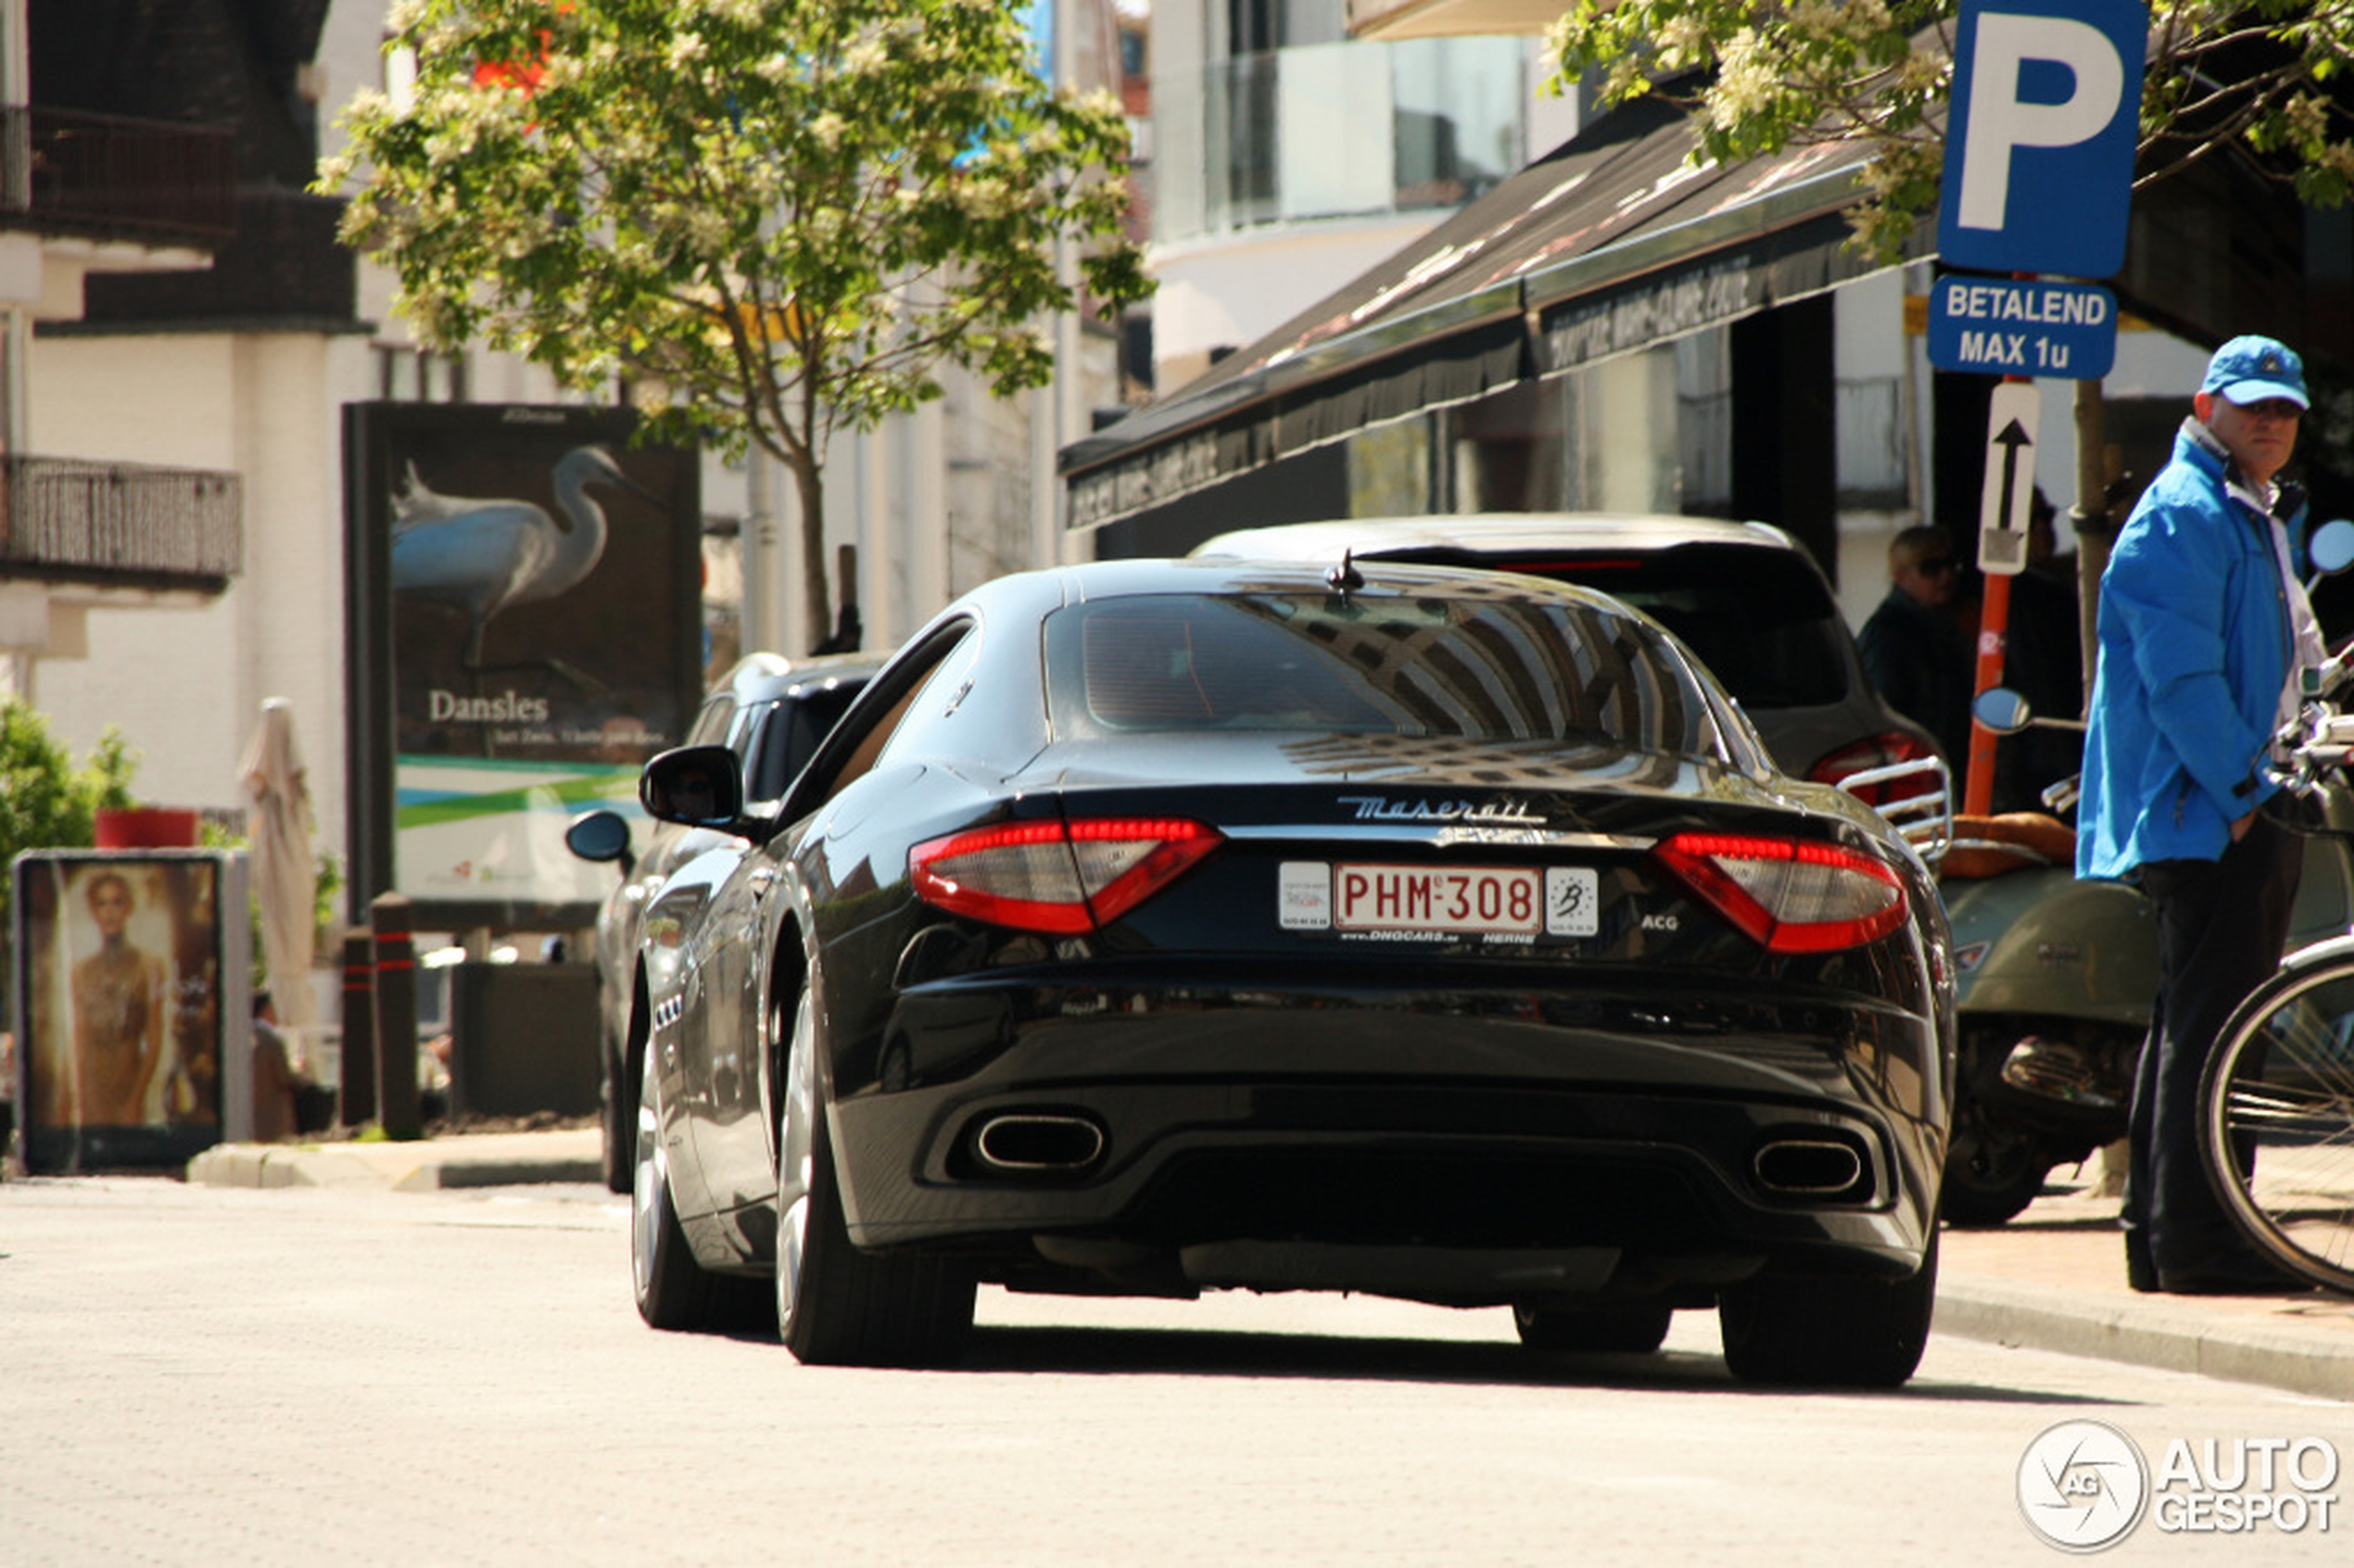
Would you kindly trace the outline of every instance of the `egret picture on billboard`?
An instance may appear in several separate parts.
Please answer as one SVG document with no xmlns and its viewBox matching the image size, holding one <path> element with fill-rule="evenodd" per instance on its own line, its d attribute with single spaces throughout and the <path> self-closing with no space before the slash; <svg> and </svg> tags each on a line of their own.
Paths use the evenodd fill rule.
<svg viewBox="0 0 2354 1568">
<path fill-rule="evenodd" d="M 517 406 L 368 404 L 347 408 L 347 476 L 355 537 L 355 602 L 354 696 L 387 719 L 389 743 L 353 763 L 354 790 L 372 791 L 353 820 L 390 826 L 361 879 L 459 917 L 493 924 L 563 916 L 602 899 L 606 878 L 565 851 L 561 835 L 571 816 L 594 804 L 633 801 L 637 770 L 652 752 L 678 742 L 699 688 L 699 511 L 694 454 L 674 447 L 632 447 L 630 416 L 608 411 Z"/>
<path fill-rule="evenodd" d="M 34 1171 L 69 1171 L 182 1163 L 222 1137 L 223 856 L 200 851 L 144 854 L 47 852 L 20 854 L 14 866 L 19 1080 L 17 1094 L 25 1166 Z"/>
</svg>

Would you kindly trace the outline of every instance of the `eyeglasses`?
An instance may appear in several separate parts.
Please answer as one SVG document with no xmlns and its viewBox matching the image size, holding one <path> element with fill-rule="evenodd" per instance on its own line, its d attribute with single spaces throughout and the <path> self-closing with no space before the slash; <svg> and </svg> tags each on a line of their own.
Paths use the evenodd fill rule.
<svg viewBox="0 0 2354 1568">
<path fill-rule="evenodd" d="M 2256 419 L 2294 421 L 2306 411 L 2294 401 L 2284 398 L 2274 398 L 2244 404 L 2234 405 L 2246 414 Z"/>
</svg>

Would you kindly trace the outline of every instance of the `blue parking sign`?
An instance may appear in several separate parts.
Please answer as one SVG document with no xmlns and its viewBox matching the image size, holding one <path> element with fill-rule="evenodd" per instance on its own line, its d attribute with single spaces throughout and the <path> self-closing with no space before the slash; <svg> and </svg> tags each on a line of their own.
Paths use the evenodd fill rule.
<svg viewBox="0 0 2354 1568">
<path fill-rule="evenodd" d="M 1959 11 L 1938 230 L 1939 252 L 1951 265 L 1996 272 L 2053 272 L 2085 278 L 2110 277 L 2121 269 L 2126 247 L 2147 20 L 2141 0 L 1965 0 Z"/>
</svg>

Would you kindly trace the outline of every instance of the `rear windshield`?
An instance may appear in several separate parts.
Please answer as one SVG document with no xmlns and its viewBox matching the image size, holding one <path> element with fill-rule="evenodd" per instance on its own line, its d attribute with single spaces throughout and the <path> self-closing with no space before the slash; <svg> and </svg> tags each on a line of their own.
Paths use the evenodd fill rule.
<svg viewBox="0 0 2354 1568">
<path fill-rule="evenodd" d="M 1834 705 L 1848 696 L 1847 629 L 1819 576 L 1807 563 L 1787 550 L 1740 546 L 1688 545 L 1655 552 L 1623 554 L 1529 551 L 1513 557 L 1445 550 L 1384 553 L 1387 558 L 1468 563 L 1591 586 L 1652 615 L 1683 641 L 1735 698 L 1753 710 Z"/>
<path fill-rule="evenodd" d="M 1175 595 L 1082 603 L 1056 613 L 1046 623 L 1046 671 L 1050 705 L 1058 733 L 1280 730 L 1609 745 L 1643 752 L 1714 756 L 1725 754 L 1712 710 L 1682 663 L 1649 626 L 1603 605 L 1533 602 L 1502 587 L 1489 593 L 1474 588 L 1454 596 L 1285 594 Z"/>
</svg>

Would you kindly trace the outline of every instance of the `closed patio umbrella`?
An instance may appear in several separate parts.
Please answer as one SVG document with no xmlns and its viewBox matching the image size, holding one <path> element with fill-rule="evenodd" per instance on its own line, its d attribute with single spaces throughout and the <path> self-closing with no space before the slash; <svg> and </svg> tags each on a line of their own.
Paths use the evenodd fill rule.
<svg viewBox="0 0 2354 1568">
<path fill-rule="evenodd" d="M 259 916 L 265 969 L 281 1027 L 297 1031 L 315 1031 L 319 1016 L 310 980 L 316 933 L 314 824 L 305 769 L 295 737 L 290 702 L 272 697 L 262 703 L 260 722 L 241 762 L 241 778 L 249 802 L 248 819 L 253 890 Z"/>
</svg>

